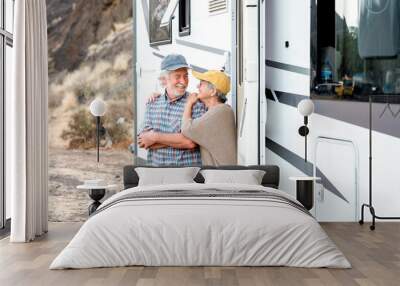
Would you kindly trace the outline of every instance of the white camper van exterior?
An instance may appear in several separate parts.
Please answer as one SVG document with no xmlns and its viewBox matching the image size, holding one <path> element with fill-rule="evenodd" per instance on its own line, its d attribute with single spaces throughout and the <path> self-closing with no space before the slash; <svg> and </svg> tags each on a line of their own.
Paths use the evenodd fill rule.
<svg viewBox="0 0 400 286">
<path fill-rule="evenodd" d="M 309 128 L 308 163 L 304 162 L 304 139 L 297 132 L 304 120 L 297 110 L 299 100 L 310 97 L 310 74 L 312 70 L 310 63 L 311 11 L 312 0 L 282 0 L 190 1 L 190 35 L 180 37 L 178 27 L 178 9 L 175 9 L 172 25 L 172 43 L 155 47 L 150 46 L 147 26 L 148 0 L 136 1 L 136 104 L 137 126 L 143 121 L 146 99 L 154 90 L 162 57 L 170 53 L 182 53 L 196 69 L 225 69 L 232 79 L 232 92 L 229 100 L 236 113 L 239 164 L 277 164 L 280 168 L 280 189 L 295 195 L 295 183 L 288 178 L 292 176 L 317 176 L 323 178 L 315 184 L 315 203 L 311 211 L 319 221 L 358 221 L 360 214 L 360 205 L 368 201 L 368 103 L 343 101 L 315 100 L 315 113 L 310 117 Z M 393 216 L 400 211 L 400 179 L 396 162 L 400 159 L 400 124 L 395 120 L 382 122 L 377 118 L 373 128 L 373 147 L 374 157 L 372 186 L 376 211 L 382 216 Z M 386 105 L 376 103 L 372 114 L 379 114 Z M 210 11 L 215 3 L 226 7 L 214 13 Z M 139 149 L 137 153 L 139 158 L 146 158 L 145 151 Z M 195 90 L 195 81 L 191 79 L 189 90 Z M 366 220 L 371 219 L 367 211 Z"/>
<path fill-rule="evenodd" d="M 236 1 L 190 1 L 190 35 L 181 36 L 179 30 L 179 5 L 174 11 L 171 23 L 172 29 L 172 39 L 170 44 L 155 46 L 150 46 L 148 21 L 149 9 L 149 1 L 136 1 L 136 81 L 136 104 L 137 126 L 139 130 L 144 117 L 145 105 L 147 99 L 157 87 L 157 78 L 160 72 L 160 64 L 164 56 L 173 53 L 178 53 L 184 55 L 193 69 L 200 71 L 212 69 L 217 70 L 224 70 L 231 78 L 232 86 L 228 101 L 236 113 L 238 132 L 238 156 L 240 164 L 257 164 L 262 163 L 265 149 L 260 147 L 264 144 L 264 130 L 265 122 L 259 120 L 260 115 L 258 111 L 260 98 L 266 103 L 265 97 L 260 95 L 259 51 L 258 6 L 258 1 L 242 1 L 241 6 L 245 8 L 243 16 L 246 20 L 243 24 L 243 44 L 242 53 L 248 55 L 244 57 L 245 61 L 241 66 L 240 81 L 240 86 L 237 90 L 237 58 Z M 196 91 L 197 81 L 191 77 L 189 84 L 189 91 Z M 139 158 L 146 158 L 146 151 L 138 148 L 137 153 Z M 263 105 L 263 119 L 266 115 L 266 106 Z M 170 1 L 169 5 L 173 5 L 180 1 Z"/>
</svg>

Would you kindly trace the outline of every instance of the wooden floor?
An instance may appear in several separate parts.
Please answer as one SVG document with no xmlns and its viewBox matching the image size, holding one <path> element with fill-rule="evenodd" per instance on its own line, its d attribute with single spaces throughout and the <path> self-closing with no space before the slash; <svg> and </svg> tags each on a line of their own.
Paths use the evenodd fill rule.
<svg viewBox="0 0 400 286">
<path fill-rule="evenodd" d="M 35 242 L 27 244 L 10 244 L 7 238 L 0 241 L 0 286 L 35 285 L 69 286 L 82 285 L 135 285 L 139 286 L 165 285 L 169 286 L 190 285 L 225 285 L 229 286 L 240 285 L 258 286 L 265 285 L 370 285 L 400 285 L 400 223 L 386 223 L 380 222 L 374 232 L 369 231 L 368 225 L 359 226 L 355 223 L 339 223 L 321 224 L 352 264 L 353 268 L 348 270 L 332 269 L 310 269 L 279 267 L 133 267 L 80 270 L 48 270 L 48 266 L 55 257 L 59 253 L 80 227 L 81 223 L 52 223 L 48 234 Z"/>
</svg>

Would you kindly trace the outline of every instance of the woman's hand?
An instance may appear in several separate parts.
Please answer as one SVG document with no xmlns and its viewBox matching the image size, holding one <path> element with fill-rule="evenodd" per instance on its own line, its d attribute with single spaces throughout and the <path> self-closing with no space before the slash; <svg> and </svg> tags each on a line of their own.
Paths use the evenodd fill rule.
<svg viewBox="0 0 400 286">
<path fill-rule="evenodd" d="M 193 106 L 197 101 L 198 100 L 197 95 L 199 94 L 195 93 L 192 93 L 188 96 L 185 107 L 183 114 L 183 120 L 188 119 L 188 120 L 192 118 L 192 110 Z"/>
<path fill-rule="evenodd" d="M 193 106 L 198 100 L 197 95 L 199 94 L 195 93 L 191 93 L 188 97 L 187 102 L 187 104 Z"/>
<path fill-rule="evenodd" d="M 146 104 L 148 104 L 152 103 L 157 100 L 157 98 L 161 96 L 161 93 L 159 92 L 153 92 L 152 94 L 147 100 Z"/>
</svg>

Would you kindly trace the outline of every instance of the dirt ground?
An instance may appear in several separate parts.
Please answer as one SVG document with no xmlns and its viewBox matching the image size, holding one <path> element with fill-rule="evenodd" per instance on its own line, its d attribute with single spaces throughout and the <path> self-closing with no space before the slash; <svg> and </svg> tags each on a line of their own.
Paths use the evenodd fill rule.
<svg viewBox="0 0 400 286">
<path fill-rule="evenodd" d="M 122 174 L 123 170 L 123 166 L 133 163 L 133 155 L 127 150 L 100 150 L 100 164 L 97 166 L 95 150 L 73 150 L 57 149 L 51 148 L 49 151 L 49 221 L 56 222 L 72 222 L 85 221 L 88 217 L 88 207 L 92 202 L 88 195 L 86 190 L 78 190 L 76 187 L 89 179 L 104 179 L 109 184 L 117 184 L 116 189 L 107 191 L 106 198 L 118 191 L 123 190 L 123 179 Z"/>
</svg>

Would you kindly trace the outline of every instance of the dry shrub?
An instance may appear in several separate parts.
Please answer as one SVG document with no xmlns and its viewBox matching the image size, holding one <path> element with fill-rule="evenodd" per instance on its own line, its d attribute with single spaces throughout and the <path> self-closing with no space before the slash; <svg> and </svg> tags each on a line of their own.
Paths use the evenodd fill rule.
<svg viewBox="0 0 400 286">
<path fill-rule="evenodd" d="M 81 85 L 75 87 L 74 93 L 77 99 L 80 104 L 84 104 L 92 100 L 96 97 L 96 93 L 93 89 L 88 83 L 85 83 Z"/>
<path fill-rule="evenodd" d="M 48 105 L 49 109 L 53 109 L 59 107 L 61 105 L 62 101 L 62 97 L 58 96 L 59 95 L 49 93 L 48 100 Z"/>
<path fill-rule="evenodd" d="M 117 22 L 113 24 L 113 28 L 114 32 L 119 32 L 125 29 L 127 25 L 131 26 L 132 24 L 131 18 L 130 20 L 124 23 L 118 22 Z"/>
<path fill-rule="evenodd" d="M 97 53 L 99 49 L 100 45 L 96 44 L 91 44 L 88 48 L 88 57 L 90 57 Z"/>
<path fill-rule="evenodd" d="M 127 71 L 129 66 L 129 62 L 132 56 L 126 53 L 121 53 L 115 58 L 113 67 L 114 71 L 119 72 L 123 72 Z"/>
<path fill-rule="evenodd" d="M 107 111 L 104 117 L 102 117 L 102 121 L 108 135 L 112 139 L 112 148 L 127 148 L 132 141 L 131 131 L 132 127 L 132 123 L 130 119 L 132 118 L 132 109 L 130 105 L 128 105 L 126 101 L 115 102 L 109 101 L 107 104 Z M 62 132 L 61 138 L 68 141 L 68 148 L 73 149 L 88 149 L 96 146 L 96 126 L 95 119 L 89 112 L 87 107 L 81 107 L 73 114 L 66 130 Z M 104 140 L 101 140 L 101 145 L 106 145 L 108 141 Z M 125 118 L 124 122 L 119 122 L 119 118 Z"/>
<path fill-rule="evenodd" d="M 64 94 L 64 92 L 61 86 L 56 84 L 50 84 L 49 88 L 48 101 L 48 107 L 51 108 L 55 108 L 59 107 L 62 103 Z"/>
<path fill-rule="evenodd" d="M 132 141 L 132 120 L 133 116 L 132 97 L 132 90 L 130 82 L 127 78 L 129 75 L 129 67 L 131 63 L 131 55 L 125 51 L 115 57 L 114 61 L 101 60 L 92 64 L 88 63 L 81 65 L 78 69 L 63 76 L 61 80 L 55 83 L 50 86 L 51 94 L 58 96 L 51 99 L 51 105 L 55 107 L 62 106 L 61 113 L 58 117 L 68 113 L 68 125 L 62 132 L 61 138 L 67 141 L 68 147 L 72 149 L 88 149 L 96 146 L 96 129 L 95 118 L 90 114 L 88 106 L 91 101 L 96 97 L 101 97 L 106 101 L 107 107 L 107 111 L 102 121 L 107 133 L 100 141 L 101 146 L 112 146 L 112 148 L 127 148 Z M 123 25 L 117 25 L 115 29 L 122 29 L 128 27 L 126 23 Z M 94 51 L 100 47 L 94 45 L 89 48 Z"/>
<path fill-rule="evenodd" d="M 79 104 L 85 102 L 89 99 L 94 97 L 94 92 L 90 84 L 87 80 L 91 72 L 90 67 L 86 66 L 82 66 L 81 68 L 70 73 L 67 73 L 61 82 L 57 84 L 55 83 L 50 84 L 49 89 L 49 107 L 53 108 L 58 107 L 62 104 L 64 108 L 64 110 L 68 110 L 77 106 L 79 100 Z"/>
<path fill-rule="evenodd" d="M 118 85 L 119 81 L 119 79 L 114 75 L 110 73 L 106 76 L 100 78 L 94 82 L 92 82 L 92 85 L 95 91 L 105 94 L 108 94 L 114 87 Z"/>
<path fill-rule="evenodd" d="M 132 86 L 131 81 L 127 80 L 124 81 L 120 80 L 119 82 L 111 87 L 107 90 L 104 91 L 105 97 L 106 100 L 117 101 L 124 101 L 125 105 L 128 99 L 132 97 Z"/>
<path fill-rule="evenodd" d="M 68 110 L 76 107 L 80 104 L 85 104 L 91 101 L 96 97 L 110 94 L 114 98 L 115 94 L 119 98 L 127 96 L 125 90 L 119 90 L 121 86 L 125 86 L 127 80 L 121 80 L 121 73 L 128 68 L 130 57 L 127 53 L 122 53 L 115 59 L 114 64 L 104 60 L 97 62 L 92 68 L 87 65 L 82 66 L 78 69 L 67 74 L 59 84 L 51 83 L 49 91 L 49 106 L 53 108 L 64 104 L 64 110 Z"/>
<path fill-rule="evenodd" d="M 81 107 L 73 114 L 70 121 L 68 125 L 68 129 L 62 132 L 61 138 L 68 141 L 68 148 L 73 149 L 88 149 L 96 146 L 96 136 L 95 138 L 96 125 L 94 117 L 92 116 L 86 108 Z"/>
<path fill-rule="evenodd" d="M 106 61 L 103 60 L 95 64 L 91 72 L 88 76 L 85 81 L 86 85 L 90 86 L 93 91 L 97 93 L 97 92 L 106 93 L 108 89 L 114 85 L 118 82 L 118 80 L 112 73 L 112 65 L 110 62 Z"/>
<path fill-rule="evenodd" d="M 62 85 L 65 91 L 70 90 L 68 91 L 74 90 L 78 87 L 82 86 L 86 86 L 87 80 L 91 74 L 92 70 L 89 66 L 83 66 L 78 69 L 72 72 L 67 74 L 64 79 Z"/>
<path fill-rule="evenodd" d="M 62 101 L 62 104 L 64 111 L 67 111 L 78 107 L 79 104 L 77 98 L 73 92 L 67 91 Z"/>
<path fill-rule="evenodd" d="M 120 101 L 122 102 L 115 102 L 109 101 L 107 104 L 107 111 L 104 117 L 104 125 L 113 142 L 113 145 L 122 142 L 129 140 L 133 136 L 130 136 L 129 131 L 130 123 L 129 125 L 130 113 L 130 106 L 127 105 L 126 102 Z M 118 120 L 123 117 L 126 121 L 123 123 L 119 123 Z"/>
<path fill-rule="evenodd" d="M 93 68 L 90 74 L 88 75 L 87 80 L 89 82 L 90 82 L 99 78 L 100 77 L 105 77 L 105 75 L 112 67 L 111 63 L 107 61 L 103 60 L 102 60 L 98 62 L 97 62 L 95 66 Z"/>
</svg>

